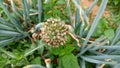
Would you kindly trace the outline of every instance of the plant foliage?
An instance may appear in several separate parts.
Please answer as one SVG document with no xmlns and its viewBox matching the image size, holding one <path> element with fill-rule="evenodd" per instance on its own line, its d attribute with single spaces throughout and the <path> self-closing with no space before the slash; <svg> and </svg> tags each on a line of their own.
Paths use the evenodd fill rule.
<svg viewBox="0 0 120 68">
<path fill-rule="evenodd" d="M 104 12 L 108 2 L 108 0 L 102 0 L 102 2 L 100 2 L 100 7 L 91 25 L 89 22 L 89 15 L 91 12 L 93 8 L 98 2 L 98 0 L 94 0 L 90 7 L 89 8 L 85 10 L 82 8 L 80 0 L 44 0 L 46 1 L 38 0 L 22 0 L 18 1 L 22 4 L 16 6 L 16 2 L 14 0 L 10 0 L 10 4 L 7 3 L 3 0 L 1 0 L 0 3 L 0 66 L 3 68 L 33 68 L 85 68 L 97 68 L 102 66 L 108 68 L 112 67 L 117 68 L 120 66 L 120 51 L 119 53 L 120 47 L 120 25 L 119 25 L 115 28 L 109 26 L 109 21 L 102 17 L 103 12 Z M 42 22 L 46 21 L 47 19 L 52 17 L 53 18 L 60 18 L 66 22 L 65 24 L 67 25 L 69 29 L 68 33 L 66 37 L 68 37 L 67 42 L 62 45 L 58 47 L 52 47 L 47 44 L 41 39 L 40 35 L 43 24 Z M 115 0 L 115 5 L 118 5 L 119 2 Z M 50 44 L 52 45 L 54 42 Z M 49 60 L 49 62 L 45 62 Z M 17 8 L 20 7 L 22 8 Z M 48 27 L 50 26 L 45 26 Z"/>
</svg>

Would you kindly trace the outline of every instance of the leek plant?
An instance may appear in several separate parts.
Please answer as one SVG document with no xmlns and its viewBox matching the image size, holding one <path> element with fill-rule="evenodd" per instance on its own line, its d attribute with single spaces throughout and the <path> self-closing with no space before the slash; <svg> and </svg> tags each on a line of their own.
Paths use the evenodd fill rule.
<svg viewBox="0 0 120 68">
<path fill-rule="evenodd" d="M 90 7 L 89 8 L 85 10 L 82 8 L 80 0 L 45 0 L 45 2 L 41 0 L 20 0 L 21 6 L 22 7 L 18 9 L 19 4 L 18 6 L 14 1 L 15 0 L 10 0 L 10 5 L 8 4 L 3 0 L 1 0 L 0 3 L 0 9 L 2 12 L 0 18 L 0 66 L 3 68 L 104 68 L 102 67 L 109 68 L 119 68 L 120 64 L 120 51 L 119 53 L 120 47 L 120 25 L 118 25 L 116 29 L 109 29 L 105 31 L 97 37 L 93 37 L 93 33 L 95 33 L 96 28 L 100 22 L 99 21 L 101 20 L 103 12 L 104 12 L 108 2 L 108 0 L 104 0 L 100 3 L 100 7 L 92 23 L 93 24 L 90 24 L 89 19 L 89 15 L 94 7 L 98 2 L 98 0 L 94 0 Z M 58 6 L 61 6 L 64 5 L 62 11 Z M 53 8 L 57 3 L 57 7 L 54 9 Z M 50 14 L 46 11 L 53 12 Z M 91 40 L 91 38 L 94 38 L 94 39 L 95 40 Z M 55 10 L 57 8 L 59 10 Z M 105 22 L 103 21 L 103 23 L 107 23 Z"/>
</svg>

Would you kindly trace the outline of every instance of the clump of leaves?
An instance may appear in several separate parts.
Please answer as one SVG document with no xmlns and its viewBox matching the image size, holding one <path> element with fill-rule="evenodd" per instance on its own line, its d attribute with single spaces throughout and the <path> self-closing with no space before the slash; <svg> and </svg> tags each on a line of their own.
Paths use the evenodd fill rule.
<svg viewBox="0 0 120 68">
<path fill-rule="evenodd" d="M 116 1 L 109 0 L 108 3 L 109 7 L 116 13 L 114 14 L 119 14 L 120 12 L 119 11 L 120 7 L 117 6 L 120 6 L 120 3 L 119 5 L 120 1 L 118 0 L 114 0 Z"/>
<path fill-rule="evenodd" d="M 0 37 L 0 55 L 1 55 L 0 59 L 2 64 L 0 64 L 3 68 L 7 67 L 5 66 L 12 67 L 35 68 L 46 68 L 44 67 L 51 68 L 49 67 L 57 68 L 55 67 L 62 68 L 80 68 L 78 67 L 85 68 L 97 68 L 102 66 L 111 67 L 115 66 L 116 68 L 118 67 L 120 63 L 119 58 L 120 60 L 119 52 L 120 46 L 119 48 L 120 42 L 120 26 L 118 27 L 114 30 L 106 25 L 110 23 L 101 19 L 102 14 L 107 4 L 108 0 L 103 0 L 100 4 L 100 8 L 98 12 L 91 25 L 89 23 L 88 16 L 89 14 L 92 10 L 95 4 L 97 4 L 97 0 L 94 1 L 92 5 L 87 9 L 89 10 L 84 10 L 81 8 L 80 1 L 78 0 L 73 0 L 59 1 L 53 0 L 46 4 L 46 5 L 50 5 L 54 6 L 54 5 L 59 3 L 62 4 L 67 4 L 68 12 L 68 17 L 63 18 L 63 19 L 68 20 L 70 20 L 69 26 L 71 27 L 70 32 L 68 36 L 64 35 L 64 36 L 68 38 L 67 41 L 65 38 L 66 43 L 61 44 L 65 46 L 60 46 L 56 48 L 50 47 L 54 44 L 46 44 L 45 45 L 44 38 L 40 37 L 40 32 L 44 35 L 44 34 L 48 32 L 42 33 L 41 31 L 43 31 L 41 28 L 43 24 L 47 24 L 41 22 L 55 15 L 62 18 L 64 15 L 57 14 L 55 13 L 54 15 L 55 10 L 52 10 L 53 15 L 49 15 L 45 14 L 45 13 L 49 13 L 47 11 L 50 11 L 50 9 L 45 10 L 46 8 L 42 5 L 43 3 L 41 0 L 35 1 L 30 2 L 30 0 L 21 0 L 22 5 L 22 9 L 18 10 L 13 0 L 11 0 L 11 6 L 8 5 L 2 1 L 0 2 L 0 6 L 5 14 L 7 16 L 3 17 L 0 17 L 0 32 L 1 30 Z M 74 3 L 76 11 L 75 15 L 73 20 L 73 15 L 71 9 L 70 10 L 71 2 Z M 53 30 L 57 30 L 59 25 L 58 25 L 54 23 L 51 25 L 55 25 L 56 29 Z M 21 40 L 15 43 L 18 43 L 16 44 L 9 44 L 18 40 Z M 8 9 L 8 6 L 12 8 L 13 12 Z M 54 21 L 50 21 L 46 23 L 50 25 L 48 26 L 52 26 L 49 24 Z M 52 28 L 49 28 L 48 33 L 51 32 Z M 94 37 L 94 31 L 97 36 L 98 37 Z M 48 62 L 46 62 L 46 58 L 47 59 L 51 60 Z M 61 26 L 65 24 L 59 22 Z M 41 11 L 46 11 L 46 12 L 44 13 Z M 63 29 L 65 27 L 61 27 L 63 31 Z M 32 45 L 31 42 L 35 42 Z M 36 5 L 37 1 L 39 3 Z M 55 11 L 58 13 L 61 13 L 59 12 Z M 102 21 L 100 25 L 99 23 Z M 95 40 L 91 40 L 91 38 L 93 39 Z M 66 18 L 70 17 L 69 18 L 69 19 Z"/>
</svg>

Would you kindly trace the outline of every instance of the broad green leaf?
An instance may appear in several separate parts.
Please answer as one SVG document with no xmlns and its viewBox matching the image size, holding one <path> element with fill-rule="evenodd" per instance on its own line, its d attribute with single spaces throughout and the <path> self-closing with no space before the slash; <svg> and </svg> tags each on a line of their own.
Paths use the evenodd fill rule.
<svg viewBox="0 0 120 68">
<path fill-rule="evenodd" d="M 44 4 L 45 2 L 46 4 L 50 2 L 50 0 L 45 0 Z"/>
<path fill-rule="evenodd" d="M 63 68 L 79 68 L 79 66 L 77 61 L 77 57 L 72 54 L 66 54 L 68 55 L 63 55 L 65 56 L 60 57 Z"/>
<path fill-rule="evenodd" d="M 0 64 L 1 68 L 3 68 L 5 65 L 7 61 L 7 59 L 2 57 L 0 57 Z"/>
<path fill-rule="evenodd" d="M 43 66 L 34 64 L 32 65 L 28 65 L 22 68 L 46 68 Z"/>
<path fill-rule="evenodd" d="M 55 55 L 59 55 L 60 53 L 60 48 L 51 48 L 49 49 L 52 54 Z"/>
<path fill-rule="evenodd" d="M 69 45 L 65 45 L 67 46 L 63 46 L 56 48 L 50 48 L 50 51 L 52 54 L 61 56 L 71 53 L 75 48 L 76 47 Z"/>
<path fill-rule="evenodd" d="M 2 53 L 0 55 L 0 67 L 3 68 L 6 64 L 8 61 L 8 56 L 6 54 Z M 1 52 L 1 51 L 0 50 L 0 52 Z"/>
<path fill-rule="evenodd" d="M 115 0 L 114 3 L 116 5 L 116 7 L 119 2 L 119 0 Z"/>
<path fill-rule="evenodd" d="M 109 30 L 105 30 L 104 35 L 110 40 L 112 40 L 114 37 L 115 36 L 114 31 L 113 29 L 107 29 Z"/>
<path fill-rule="evenodd" d="M 67 39 L 68 38 L 66 42 L 66 44 L 68 44 L 72 43 L 72 37 L 69 35 L 67 35 Z"/>
<path fill-rule="evenodd" d="M 31 62 L 31 64 L 41 64 L 41 58 L 39 57 L 34 58 Z"/>
<path fill-rule="evenodd" d="M 76 48 L 73 46 L 67 45 L 62 49 L 61 50 L 59 56 L 62 56 L 70 53 Z"/>
<path fill-rule="evenodd" d="M 93 37 L 97 37 L 101 35 L 108 27 L 108 23 L 106 19 L 103 18 L 102 17 L 97 25 L 95 30 L 93 34 L 92 35 Z"/>
<path fill-rule="evenodd" d="M 57 1 L 57 4 L 65 4 L 65 1 L 64 0 L 61 0 Z"/>
</svg>

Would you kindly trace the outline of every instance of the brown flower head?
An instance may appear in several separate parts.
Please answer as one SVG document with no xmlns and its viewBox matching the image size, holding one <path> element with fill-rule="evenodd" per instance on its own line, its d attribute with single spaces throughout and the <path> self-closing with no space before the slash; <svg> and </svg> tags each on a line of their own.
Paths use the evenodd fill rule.
<svg viewBox="0 0 120 68">
<path fill-rule="evenodd" d="M 43 22 L 43 24 L 41 30 L 41 38 L 43 42 L 48 44 L 49 45 L 53 47 L 59 47 L 60 45 L 64 45 L 65 44 L 67 40 L 67 36 L 68 28 L 66 26 L 64 22 L 59 19 L 50 18 L 49 20 L 48 18 L 46 22 Z"/>
</svg>

